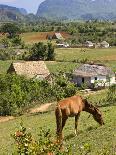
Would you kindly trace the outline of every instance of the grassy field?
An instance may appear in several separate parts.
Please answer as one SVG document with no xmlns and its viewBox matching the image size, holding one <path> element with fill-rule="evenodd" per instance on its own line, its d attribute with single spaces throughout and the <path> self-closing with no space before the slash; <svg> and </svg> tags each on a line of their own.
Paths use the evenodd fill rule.
<svg viewBox="0 0 116 155">
<path fill-rule="evenodd" d="M 65 140 L 65 144 L 68 144 L 72 146 L 74 152 L 73 155 L 84 155 L 86 154 L 84 148 L 89 150 L 89 151 L 88 155 L 115 155 L 116 147 L 116 123 L 115 119 L 116 113 L 116 106 L 112 105 L 113 106 L 103 106 L 100 108 L 103 113 L 104 118 L 105 122 L 105 125 L 101 127 L 94 121 L 92 117 L 88 118 L 89 114 L 84 112 L 82 114 L 79 123 L 79 132 L 77 137 L 74 136 L 74 118 L 71 118 L 68 120 L 64 130 Z M 63 71 L 68 72 L 72 70 L 77 66 L 80 64 L 75 61 L 80 60 L 86 58 L 91 61 L 94 61 L 106 64 L 106 65 L 111 67 L 115 72 L 116 70 L 116 48 L 110 48 L 108 49 L 85 49 L 84 48 L 85 52 L 80 49 L 57 49 L 55 50 L 56 56 L 56 61 L 52 61 L 46 62 L 47 65 L 50 71 L 50 72 L 54 72 Z M 19 127 L 20 122 L 23 121 L 25 128 L 26 126 L 29 132 L 30 130 L 36 139 L 39 132 L 41 126 L 42 127 L 50 128 L 50 129 L 54 138 L 55 138 L 55 127 L 56 129 L 54 111 L 43 114 L 31 115 L 27 114 L 10 121 L 2 123 L 0 123 L 0 155 L 11 155 L 13 150 L 14 150 L 14 142 L 11 136 L 10 135 L 14 133 Z M 5 73 L 10 65 L 12 61 L 0 61 L 0 74 Z M 93 95 L 89 98 L 92 102 L 97 103 L 105 96 L 105 93 L 104 93 L 97 95 Z"/>
<path fill-rule="evenodd" d="M 74 135 L 74 118 L 69 118 L 64 129 L 64 140 L 65 144 L 71 145 L 73 149 L 73 155 L 80 155 L 82 151 L 84 155 L 85 155 L 84 151 L 86 150 L 87 151 L 89 147 L 89 155 L 103 155 L 104 152 L 104 155 L 115 155 L 116 147 L 116 129 L 115 131 L 116 123 L 115 119 L 116 113 L 116 106 L 111 106 L 109 107 L 102 107 L 101 110 L 103 113 L 105 124 L 104 126 L 100 126 L 93 120 L 92 116 L 88 119 L 89 114 L 85 112 L 82 112 L 79 122 L 78 131 L 78 135 L 76 138 Z M 0 124 L 0 154 L 3 155 L 13 154 L 12 153 L 15 148 L 14 147 L 14 141 L 11 136 L 11 134 L 15 133 L 19 127 L 21 121 L 22 122 L 23 121 L 24 126 L 27 127 L 27 131 L 32 132 L 32 134 L 37 140 L 37 136 L 40 130 L 40 127 L 47 128 L 51 130 L 52 135 L 55 140 L 55 131 L 56 127 L 55 122 L 55 117 L 54 112 L 49 112 L 45 114 L 29 115 L 25 115 L 9 121 Z M 85 150 L 84 149 L 83 147 L 85 147 Z"/>
<path fill-rule="evenodd" d="M 84 49 L 78 48 L 72 48 L 66 49 L 67 48 L 63 49 L 56 49 L 56 60 L 63 61 L 72 61 L 80 59 L 87 58 L 89 60 L 105 61 L 116 61 L 116 48 L 99 49 L 93 49 L 85 48 L 87 49 L 83 48 Z"/>
<path fill-rule="evenodd" d="M 116 72 L 116 48 L 102 49 L 85 49 L 84 48 L 85 52 L 81 51 L 83 50 L 79 48 L 72 49 L 68 48 L 70 49 L 65 48 L 67 49 L 55 49 L 56 59 L 56 61 L 46 61 L 46 65 L 47 65 L 51 73 L 52 72 L 56 72 L 61 71 L 68 72 L 72 71 L 75 67 L 79 66 L 78 60 L 79 61 L 81 61 L 86 58 L 90 61 L 94 61 L 98 63 L 102 63 L 112 68 L 112 70 Z M 0 74 L 5 73 L 7 73 L 6 72 L 12 61 L 0 61 Z"/>
</svg>

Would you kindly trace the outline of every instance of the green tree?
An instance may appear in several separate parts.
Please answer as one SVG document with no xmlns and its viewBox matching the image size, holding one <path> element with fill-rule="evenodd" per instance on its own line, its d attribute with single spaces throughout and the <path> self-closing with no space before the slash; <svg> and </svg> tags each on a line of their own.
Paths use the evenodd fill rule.
<svg viewBox="0 0 116 155">
<path fill-rule="evenodd" d="M 51 43 L 48 43 L 47 46 L 48 46 L 47 53 L 47 60 L 55 60 L 54 48 Z"/>
<path fill-rule="evenodd" d="M 1 41 L 1 42 L 4 47 L 4 48 L 8 48 L 10 46 L 10 42 L 8 38 L 3 38 Z"/>
<path fill-rule="evenodd" d="M 22 41 L 21 42 L 21 37 L 19 35 L 15 35 L 17 36 L 13 37 L 11 43 L 12 41 L 13 46 L 16 46 L 21 45 Z"/>
<path fill-rule="evenodd" d="M 1 31 L 1 32 L 6 33 L 8 33 L 8 37 L 11 38 L 12 38 L 17 35 L 18 32 L 19 34 L 20 30 L 19 26 L 13 23 L 7 23 L 3 25 L 2 24 Z"/>
<path fill-rule="evenodd" d="M 34 61 L 39 60 L 45 60 L 46 58 L 47 50 L 47 46 L 45 45 L 41 42 L 37 43 L 35 43 L 31 49 L 31 54 L 29 59 L 32 60 L 36 60 Z"/>
</svg>

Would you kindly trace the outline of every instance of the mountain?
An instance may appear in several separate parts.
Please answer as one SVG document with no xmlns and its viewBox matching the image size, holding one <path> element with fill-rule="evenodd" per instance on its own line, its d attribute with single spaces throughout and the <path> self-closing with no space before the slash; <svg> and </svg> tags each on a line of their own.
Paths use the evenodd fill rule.
<svg viewBox="0 0 116 155">
<path fill-rule="evenodd" d="M 27 15 L 27 11 L 26 10 L 22 8 L 18 8 L 6 5 L 4 5 L 0 4 L 0 21 L 20 21 L 24 20 L 25 17 L 23 16 Z"/>
<path fill-rule="evenodd" d="M 37 12 L 37 16 L 44 17 L 48 19 L 70 19 L 75 20 L 73 19 L 86 20 L 98 19 L 109 20 L 116 20 L 116 0 L 46 0 L 40 4 Z"/>
</svg>

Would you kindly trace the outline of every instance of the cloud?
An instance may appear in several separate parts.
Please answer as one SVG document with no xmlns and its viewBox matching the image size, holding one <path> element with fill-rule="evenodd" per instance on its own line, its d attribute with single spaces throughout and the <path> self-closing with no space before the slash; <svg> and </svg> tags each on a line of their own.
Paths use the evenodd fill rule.
<svg viewBox="0 0 116 155">
<path fill-rule="evenodd" d="M 11 3 L 17 1 L 15 0 L 0 0 L 0 3 Z"/>
</svg>

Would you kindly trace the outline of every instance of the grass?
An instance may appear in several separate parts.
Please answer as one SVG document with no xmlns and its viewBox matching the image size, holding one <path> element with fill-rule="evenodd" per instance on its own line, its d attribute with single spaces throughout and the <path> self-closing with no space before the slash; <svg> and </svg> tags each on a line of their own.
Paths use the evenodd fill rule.
<svg viewBox="0 0 116 155">
<path fill-rule="evenodd" d="M 111 67 L 114 72 L 116 72 L 116 48 L 102 49 L 85 49 L 86 52 L 82 52 L 80 48 L 70 49 L 71 48 L 67 49 L 68 48 L 64 49 L 55 49 L 56 59 L 56 61 L 46 61 L 46 64 L 50 71 L 51 72 L 57 72 L 61 71 L 66 72 L 70 72 L 80 64 L 75 62 L 78 60 L 82 60 L 86 58 L 90 61 L 94 61 L 98 63 L 102 63 L 106 65 L 107 66 Z M 7 73 L 6 72 L 12 61 L 0 61 L 0 74 L 5 73 Z"/>
<path fill-rule="evenodd" d="M 106 61 L 112 61 L 110 60 L 114 61 L 112 60 L 116 61 L 116 48 L 100 49 L 92 49 L 86 48 L 88 49 L 74 48 L 70 48 L 68 49 L 56 49 L 56 60 L 59 61 L 72 61 L 80 59 L 87 58 L 89 60 L 95 60 L 99 61 L 97 60 Z"/>
<path fill-rule="evenodd" d="M 78 135 L 76 138 L 74 135 L 74 118 L 69 118 L 64 129 L 64 135 L 65 143 L 67 143 L 73 147 L 74 155 L 78 155 L 81 149 L 82 152 L 83 150 L 83 146 L 89 146 L 90 151 L 90 155 L 100 155 L 100 151 L 114 151 L 115 147 L 116 136 L 116 132 L 115 128 L 116 124 L 115 118 L 116 114 L 116 106 L 112 106 L 108 107 L 104 107 L 100 109 L 103 113 L 104 118 L 105 122 L 105 125 L 101 127 L 94 121 L 92 117 L 88 118 L 89 114 L 84 112 L 82 112 L 79 122 L 78 131 Z M 23 121 L 24 126 L 27 127 L 28 131 L 32 132 L 33 136 L 37 138 L 38 132 L 39 134 L 40 127 L 43 127 L 50 128 L 52 134 L 55 139 L 55 127 L 56 129 L 55 121 L 55 117 L 54 112 L 50 112 L 45 114 L 29 115 L 26 115 L 19 117 L 14 120 L 12 120 L 0 124 L 0 140 L 1 138 L 0 145 L 0 154 L 3 155 L 11 154 L 13 152 L 14 148 L 14 142 L 11 136 L 10 135 L 14 133 L 19 127 L 20 122 Z M 107 155 L 114 155 L 113 153 L 109 152 L 109 154 Z"/>
<path fill-rule="evenodd" d="M 12 62 L 11 60 L 5 61 L 0 60 L 0 74 L 2 74 L 6 73 L 9 67 Z"/>
</svg>

